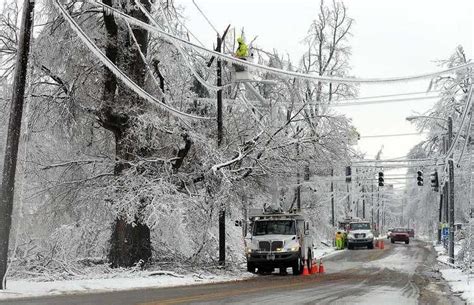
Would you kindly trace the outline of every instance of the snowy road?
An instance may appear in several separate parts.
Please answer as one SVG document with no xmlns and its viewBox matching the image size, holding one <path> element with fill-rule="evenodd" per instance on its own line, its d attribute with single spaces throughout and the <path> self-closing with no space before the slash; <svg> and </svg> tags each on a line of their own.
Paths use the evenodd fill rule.
<svg viewBox="0 0 474 305">
<path fill-rule="evenodd" d="M 410 245 L 400 244 L 386 244 L 385 250 L 370 250 L 362 249 L 340 252 L 325 262 L 326 273 L 299 277 L 271 275 L 238 282 L 155 289 L 146 289 L 105 293 L 58 296 L 0 302 L 1 305 L 12 304 L 21 305 L 100 304 L 140 304 L 144 305 L 161 304 L 335 304 L 465 304 L 457 298 L 450 296 L 447 286 L 440 278 L 439 273 L 433 272 L 436 267 L 434 250 L 424 243 L 413 241 Z"/>
</svg>

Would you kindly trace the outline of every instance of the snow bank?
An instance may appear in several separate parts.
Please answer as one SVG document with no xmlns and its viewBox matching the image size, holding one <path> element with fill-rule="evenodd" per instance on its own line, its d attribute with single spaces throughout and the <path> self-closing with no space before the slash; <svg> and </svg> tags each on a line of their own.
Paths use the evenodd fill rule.
<svg viewBox="0 0 474 305">
<path fill-rule="evenodd" d="M 449 264 L 449 257 L 446 252 L 446 251 L 442 245 L 437 245 L 434 247 L 438 255 L 438 261 L 442 263 L 440 271 L 443 277 L 449 284 L 453 293 L 461 295 L 459 296 L 468 302 L 466 304 L 474 304 L 474 274 L 469 275 L 458 268 L 455 268 L 453 265 Z M 455 256 L 460 249 L 460 245 L 455 245 Z"/>
<path fill-rule="evenodd" d="M 248 278 L 255 276 L 251 274 L 225 275 L 210 275 L 204 276 L 195 274 L 183 275 L 176 274 L 172 272 L 150 272 L 147 276 L 127 277 L 86 279 L 44 282 L 38 282 L 23 280 L 12 280 L 7 282 L 7 290 L 0 290 L 0 299 L 7 299 L 50 295 L 69 294 L 86 293 L 125 290 L 145 288 L 157 288 L 208 283 L 242 280 Z"/>
<path fill-rule="evenodd" d="M 464 299 L 466 300 L 468 304 L 474 304 L 474 275 L 471 275 L 471 278 L 469 278 L 468 274 L 463 272 L 459 269 L 448 269 L 444 269 L 440 271 L 443 277 L 449 284 L 454 294 L 458 294 Z"/>
<path fill-rule="evenodd" d="M 313 257 L 319 260 L 321 258 L 329 257 L 333 254 L 341 252 L 335 249 L 335 247 L 320 247 L 318 248 L 313 248 Z"/>
</svg>

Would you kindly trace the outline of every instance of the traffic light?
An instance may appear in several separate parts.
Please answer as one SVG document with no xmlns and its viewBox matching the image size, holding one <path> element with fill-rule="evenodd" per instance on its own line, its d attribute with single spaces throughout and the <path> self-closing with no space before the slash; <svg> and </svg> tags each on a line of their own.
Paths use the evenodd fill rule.
<svg viewBox="0 0 474 305">
<path fill-rule="evenodd" d="M 438 175 L 437 171 L 434 171 L 431 175 L 431 187 L 432 187 L 434 191 L 438 192 L 439 190 L 439 182 Z"/>
<path fill-rule="evenodd" d="M 421 171 L 417 171 L 417 185 L 419 186 L 423 186 L 423 172 Z"/>
<path fill-rule="evenodd" d="M 383 172 L 379 172 L 378 175 L 378 186 L 384 186 L 384 174 Z"/>
<path fill-rule="evenodd" d="M 351 183 L 351 168 L 350 166 L 346 166 L 346 183 Z"/>
</svg>

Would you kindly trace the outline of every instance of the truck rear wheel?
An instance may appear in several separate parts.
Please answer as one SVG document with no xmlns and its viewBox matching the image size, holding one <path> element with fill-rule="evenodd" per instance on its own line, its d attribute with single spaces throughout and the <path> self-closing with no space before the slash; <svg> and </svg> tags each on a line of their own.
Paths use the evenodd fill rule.
<svg viewBox="0 0 474 305">
<path fill-rule="evenodd" d="M 251 263 L 247 262 L 247 271 L 253 273 L 255 273 L 256 269 L 255 265 Z"/>
</svg>

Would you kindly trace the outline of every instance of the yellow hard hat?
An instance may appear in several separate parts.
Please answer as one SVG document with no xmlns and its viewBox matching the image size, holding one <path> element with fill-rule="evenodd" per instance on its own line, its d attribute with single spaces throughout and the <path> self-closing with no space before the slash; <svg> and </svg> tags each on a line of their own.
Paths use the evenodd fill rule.
<svg viewBox="0 0 474 305">
<path fill-rule="evenodd" d="M 237 40 L 238 43 L 243 43 L 244 41 L 242 37 L 238 37 Z"/>
</svg>

